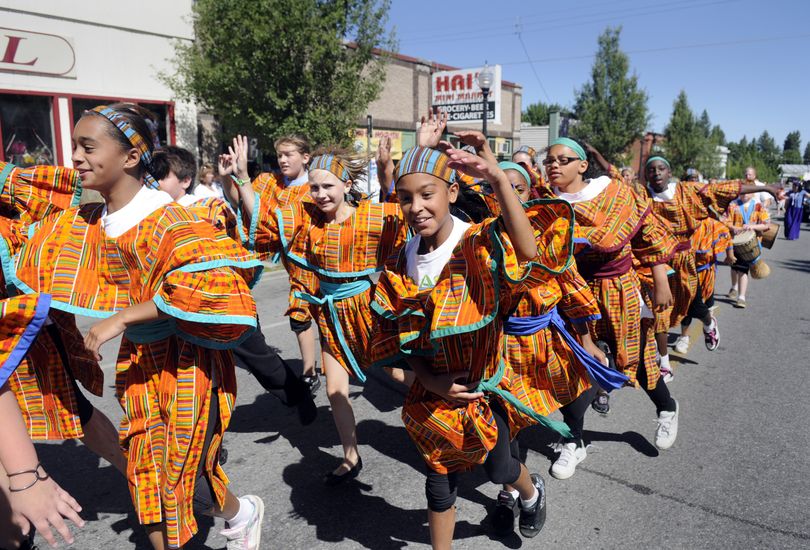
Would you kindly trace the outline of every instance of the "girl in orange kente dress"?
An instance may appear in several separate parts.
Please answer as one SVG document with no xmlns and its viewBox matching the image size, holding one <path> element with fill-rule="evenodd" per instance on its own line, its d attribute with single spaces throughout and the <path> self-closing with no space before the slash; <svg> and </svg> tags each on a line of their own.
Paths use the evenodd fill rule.
<svg viewBox="0 0 810 550">
<path fill-rule="evenodd" d="M 238 498 L 227 489 L 228 480 L 219 464 L 219 449 L 233 409 L 236 388 L 233 358 L 229 350 L 256 327 L 256 310 L 248 286 L 259 276 L 260 261 L 207 221 L 198 219 L 159 190 L 150 171 L 153 139 L 145 118 L 150 113 L 133 104 L 114 104 L 85 112 L 73 130 L 73 161 L 85 188 L 97 190 L 106 202 L 73 208 L 41 220 L 20 252 L 14 285 L 26 293 L 46 293 L 52 296 L 51 308 L 100 319 L 85 337 L 85 346 L 97 357 L 101 344 L 123 334 L 116 370 L 116 392 L 125 414 L 118 433 L 127 461 L 127 475 L 137 518 L 145 525 L 154 548 L 181 548 L 198 530 L 193 511 L 224 518 L 229 548 L 252 549 L 259 545 L 264 503 L 256 496 Z"/>
<path fill-rule="evenodd" d="M 578 240 L 583 248 L 577 255 L 578 268 L 588 282 L 600 306 L 601 318 L 591 323 L 591 332 L 594 339 L 605 342 L 612 352 L 617 368 L 628 376 L 632 384 L 638 383 L 656 406 L 658 421 L 655 443 L 659 449 L 668 449 L 675 443 L 678 427 L 678 404 L 671 396 L 657 366 L 655 343 L 652 337 L 652 314 L 644 303 L 639 279 L 633 267 L 633 257 L 643 266 L 651 268 L 654 284 L 654 302 L 656 309 L 668 308 L 672 299 L 667 278 L 667 262 L 673 254 L 676 243 L 661 222 L 650 213 L 650 207 L 622 181 L 616 169 L 611 170 L 611 176 L 597 176 L 594 161 L 603 166 L 609 164 L 594 150 L 589 147 L 590 155 L 578 141 L 560 137 L 552 143 L 544 162 L 549 182 L 557 196 L 569 202 L 574 209 L 578 230 Z"/>
<path fill-rule="evenodd" d="M 713 216 L 717 215 L 715 210 L 711 216 L 703 219 L 691 237 L 692 248 L 695 254 L 696 265 L 698 294 L 695 299 L 701 299 L 709 309 L 714 305 L 714 296 L 716 281 L 717 262 L 721 254 L 726 254 L 726 259 L 732 263 L 734 259 L 731 235 L 728 227 Z M 681 334 L 675 342 L 674 348 L 678 353 L 687 354 L 690 342 L 688 331 L 692 318 L 688 313 L 681 322 Z"/>
<path fill-rule="evenodd" d="M 109 461 L 119 472 L 124 473 L 125 461 L 119 445 L 115 427 L 105 415 L 94 407 L 79 388 L 79 384 L 95 395 L 102 396 L 103 374 L 96 360 L 84 348 L 83 339 L 72 314 L 52 309 L 42 330 L 8 380 L 8 386 L 16 397 L 26 423 L 29 435 L 34 440 L 56 440 L 79 439 L 93 452 Z M 31 223 L 79 204 L 81 193 L 81 183 L 78 172 L 71 168 L 47 166 L 20 168 L 8 163 L 0 163 L 0 255 L 2 259 L 3 279 L 0 285 L 0 297 L 8 297 L 7 292 L 13 292 L 14 273 L 13 258 L 27 239 Z"/>
<path fill-rule="evenodd" d="M 370 276 L 381 271 L 384 261 L 406 241 L 407 229 L 398 204 L 363 201 L 352 185 L 363 173 L 367 162 L 364 158 L 338 152 L 318 155 L 311 160 L 309 175 L 310 200 L 296 202 L 274 210 L 275 202 L 267 202 L 267 195 L 255 192 L 242 163 L 236 165 L 242 213 L 249 214 L 246 224 L 249 228 L 248 245 L 267 260 L 280 253 L 285 257 L 285 265 L 294 265 L 314 274 L 318 285 L 297 291 L 295 296 L 315 305 L 321 340 L 322 363 L 326 373 L 327 395 L 343 449 L 343 461 L 323 478 L 327 486 L 339 485 L 358 476 L 363 466 L 357 444 L 355 419 L 349 396 L 349 377 L 364 381 L 373 319 L 370 305 L 373 286 Z M 241 157 L 248 144 L 237 139 L 235 157 Z"/>
<path fill-rule="evenodd" d="M 656 314 L 655 336 L 660 357 L 660 369 L 669 371 L 668 342 L 668 329 L 679 324 L 687 314 L 702 321 L 705 345 L 712 352 L 719 346 L 720 334 L 717 321 L 698 293 L 695 256 L 690 238 L 702 219 L 709 217 L 709 207 L 713 205 L 723 212 L 741 193 L 765 191 L 778 198 L 779 190 L 771 186 L 761 187 L 735 180 L 712 184 L 673 180 L 669 162 L 659 154 L 648 158 L 645 164 L 645 175 L 649 204 L 654 212 L 669 223 L 678 242 L 676 253 L 669 262 L 675 273 L 670 279 L 673 297 L 673 305 Z"/>
<path fill-rule="evenodd" d="M 416 236 L 389 263 L 378 284 L 373 305 L 379 319 L 371 352 L 376 365 L 407 363 L 417 376 L 407 395 L 402 414 L 404 425 L 427 465 L 426 490 L 431 541 L 435 549 L 451 548 L 454 530 L 457 475 L 482 463 L 492 483 L 511 485 L 518 493 L 521 508 L 519 526 L 524 537 L 537 536 L 545 520 L 545 494 L 542 476 L 528 473 L 510 442 L 523 426 L 540 422 L 570 437 L 568 426 L 546 419 L 541 410 L 542 391 L 532 385 L 531 364 L 522 377 L 505 358 L 504 321 L 522 294 L 552 281 L 572 265 L 573 223 L 571 210 L 563 201 L 550 200 L 522 205 L 480 133 L 462 133 L 458 136 L 476 146 L 480 155 L 449 148 L 447 154 L 421 146 L 406 152 L 396 170 L 396 191 L 403 213 Z M 468 225 L 449 213 L 461 192 L 451 163 L 491 183 L 500 204 L 501 216 Z"/>
</svg>

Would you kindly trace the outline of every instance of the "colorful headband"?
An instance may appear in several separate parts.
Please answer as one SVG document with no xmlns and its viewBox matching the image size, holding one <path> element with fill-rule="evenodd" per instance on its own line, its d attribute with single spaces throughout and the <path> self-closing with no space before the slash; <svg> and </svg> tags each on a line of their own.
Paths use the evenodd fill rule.
<svg viewBox="0 0 810 550">
<path fill-rule="evenodd" d="M 650 165 L 653 161 L 661 161 L 666 164 L 667 167 L 671 169 L 671 166 L 668 160 L 661 156 L 652 156 L 647 159 L 647 160 L 645 164 L 645 168 Z"/>
<path fill-rule="evenodd" d="M 441 179 L 449 184 L 456 183 L 456 172 L 448 165 L 450 158 L 444 153 L 436 149 L 421 147 L 414 147 L 405 152 L 396 169 L 395 176 L 395 181 L 406 175 L 414 173 L 424 173 L 432 175 Z"/>
<path fill-rule="evenodd" d="M 527 185 L 531 185 L 531 179 L 528 173 L 524 167 L 517 163 L 505 161 L 499 163 L 499 167 L 503 170 L 513 170 L 518 171 L 525 180 Z"/>
<path fill-rule="evenodd" d="M 124 117 L 105 105 L 94 107 L 91 111 L 103 116 L 115 125 L 125 136 L 133 147 L 140 152 L 140 160 L 146 169 L 144 177 L 144 181 L 147 186 L 153 189 L 159 189 L 159 184 L 149 172 L 152 161 L 152 156 L 149 150 L 146 139 L 137 132 Z"/>
<path fill-rule="evenodd" d="M 339 158 L 332 154 L 318 155 L 312 159 L 309 166 L 309 170 L 324 170 L 333 174 L 343 182 L 347 182 L 351 179 L 349 171 Z"/>
<path fill-rule="evenodd" d="M 521 153 L 525 153 L 529 155 L 533 160 L 536 158 L 537 154 L 536 150 L 532 147 L 528 146 L 521 146 L 516 150 L 514 154 Z"/>
<path fill-rule="evenodd" d="M 584 149 L 580 144 L 573 140 L 569 138 L 565 137 L 561 137 L 554 140 L 550 143 L 549 148 L 555 145 L 562 145 L 567 147 L 574 151 L 577 155 L 580 160 L 587 160 L 587 155 Z"/>
</svg>

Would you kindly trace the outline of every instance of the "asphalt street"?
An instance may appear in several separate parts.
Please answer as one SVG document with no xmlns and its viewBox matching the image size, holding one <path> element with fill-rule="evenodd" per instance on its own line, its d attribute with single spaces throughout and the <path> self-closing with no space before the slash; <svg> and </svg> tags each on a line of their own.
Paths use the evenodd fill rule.
<svg viewBox="0 0 810 550">
<path fill-rule="evenodd" d="M 716 352 L 706 351 L 696 325 L 688 356 L 676 358 L 676 376 L 669 387 L 681 406 L 679 437 L 673 448 L 659 453 L 652 443 L 656 426 L 654 407 L 643 392 L 627 388 L 613 395 L 611 413 L 604 417 L 588 411 L 585 436 L 592 446 L 572 479 L 559 482 L 548 474 L 554 456 L 548 446 L 555 438 L 535 427 L 520 436 L 529 470 L 543 473 L 548 489 L 548 520 L 539 537 L 527 541 L 516 534 L 502 541 L 491 536 L 487 518 L 497 492 L 481 470 L 463 476 L 459 492 L 456 548 L 810 548 L 810 402 L 804 390 L 810 368 L 810 228 L 805 227 L 800 241 L 779 240 L 765 256 L 773 271 L 769 279 L 751 282 L 746 310 L 735 309 L 722 297 L 729 286 L 728 267 L 718 272 L 720 347 Z M 367 384 L 351 388 L 364 467 L 358 480 L 333 490 L 322 486 L 321 476 L 339 463 L 340 447 L 323 388 L 318 395 L 319 418 L 311 427 L 300 427 L 296 414 L 265 394 L 250 374 L 239 369 L 237 406 L 225 443 L 230 457 L 225 467 L 236 494 L 256 494 L 264 498 L 263 549 L 352 548 L 388 549 L 429 547 L 422 464 L 402 425 L 398 412 L 405 392 L 380 373 L 372 373 Z M 82 503 L 87 526 L 78 532 L 74 548 L 148 548 L 143 531 L 136 523 L 125 480 L 78 442 L 37 444 L 45 468 Z M 283 314 L 287 298 L 287 283 L 283 272 L 267 273 L 255 290 L 265 335 L 281 354 L 300 368 L 296 343 Z M 105 396 L 92 401 L 116 423 L 122 414 L 113 392 L 115 344 L 104 348 Z M 187 548 L 225 548 L 221 521 L 200 520 L 200 532 Z"/>
</svg>

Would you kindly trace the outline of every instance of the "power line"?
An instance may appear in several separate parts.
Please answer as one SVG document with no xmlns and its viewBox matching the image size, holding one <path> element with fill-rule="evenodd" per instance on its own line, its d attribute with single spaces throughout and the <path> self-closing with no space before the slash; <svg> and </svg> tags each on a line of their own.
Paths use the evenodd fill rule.
<svg viewBox="0 0 810 550">
<path fill-rule="evenodd" d="M 610 18 L 599 15 L 597 17 L 589 16 L 577 18 L 577 22 L 553 26 L 554 30 L 579 27 L 622 19 L 626 19 L 695 8 L 701 8 L 716 5 L 743 1 L 741 0 L 716 0 L 704 3 L 697 3 L 693 0 L 685 2 L 673 2 L 669 4 L 661 4 L 648 8 L 633 9 L 633 13 L 616 16 L 617 9 L 607 13 L 611 13 Z M 468 30 L 462 32 L 445 34 L 431 38 L 414 39 L 409 42 L 430 43 L 461 42 L 471 40 L 481 40 L 481 38 Z M 571 16 L 555 20 L 547 20 L 538 26 L 532 26 L 527 30 L 541 30 L 549 27 L 552 22 L 570 20 Z M 487 38 L 512 34 L 513 30 L 504 30 L 500 32 L 493 32 L 493 28 L 480 31 L 486 33 Z M 664 9 L 660 7 L 668 5 L 672 6 Z M 401 40 L 406 44 L 410 40 Z"/>
<path fill-rule="evenodd" d="M 685 49 L 694 49 L 758 43 L 810 38 L 810 33 L 805 34 L 793 35 L 786 35 L 775 37 L 769 37 L 750 39 L 745 39 L 730 41 L 693 44 L 670 46 L 655 48 L 628 50 L 624 52 L 628 54 L 653 53 Z M 499 64 L 503 66 L 523 65 L 524 64 L 544 63 L 592 58 L 597 54 L 584 54 L 582 55 L 568 56 L 552 58 L 532 59 L 525 61 L 504 62 Z"/>
<path fill-rule="evenodd" d="M 488 18 L 486 25 L 476 26 L 464 26 L 464 31 L 455 31 L 448 34 L 446 25 L 433 29 L 421 27 L 415 32 L 406 34 L 402 37 L 404 41 L 408 41 L 435 37 L 438 32 L 444 37 L 449 36 L 466 35 L 472 33 L 490 33 L 494 30 L 500 30 L 512 29 L 514 25 L 515 15 L 508 18 Z M 542 23 L 545 27 L 550 23 L 561 21 L 567 21 L 572 18 L 569 14 L 554 18 L 547 13 L 541 14 L 528 14 L 515 16 L 522 21 L 533 19 L 542 18 Z M 636 10 L 636 7 L 618 9 L 614 7 L 609 10 L 587 12 L 588 17 L 598 16 Z M 700 2 L 700 0 L 677 0 L 677 1 L 660 4 L 658 6 L 664 5 Z M 579 6 L 578 11 L 582 12 L 587 11 L 588 7 Z"/>
<path fill-rule="evenodd" d="M 521 34 L 521 25 L 519 21 L 516 25 L 516 34 L 526 56 L 527 60 L 542 91 L 548 101 L 551 102 L 551 99 L 544 86 L 543 85 L 538 73 L 532 61 Z"/>
</svg>

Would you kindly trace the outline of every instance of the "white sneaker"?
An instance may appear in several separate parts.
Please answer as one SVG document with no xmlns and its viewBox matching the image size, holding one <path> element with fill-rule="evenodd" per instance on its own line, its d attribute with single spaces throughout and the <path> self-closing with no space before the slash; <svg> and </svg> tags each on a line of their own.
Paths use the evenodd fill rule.
<svg viewBox="0 0 810 550">
<path fill-rule="evenodd" d="M 575 442 L 569 442 L 562 445 L 560 449 L 560 455 L 551 467 L 551 475 L 558 479 L 567 479 L 573 476 L 575 472 L 576 466 L 586 458 L 587 454 L 586 448 L 581 441 L 579 445 Z"/>
<path fill-rule="evenodd" d="M 679 404 L 676 400 L 676 410 L 673 412 L 664 411 L 659 414 L 657 421 L 658 425 L 655 438 L 655 444 L 658 449 L 663 450 L 669 449 L 674 443 L 677 437 L 678 427 Z"/>
<path fill-rule="evenodd" d="M 687 335 L 682 335 L 677 338 L 674 345 L 674 350 L 680 354 L 684 355 L 688 352 L 690 341 L 690 337 Z"/>
<path fill-rule="evenodd" d="M 264 509 L 263 501 L 257 496 L 253 495 L 245 495 L 244 498 L 251 502 L 254 507 L 253 513 L 248 521 L 244 526 L 234 529 L 224 529 L 219 533 L 227 539 L 227 550 L 259 550 Z"/>
</svg>

